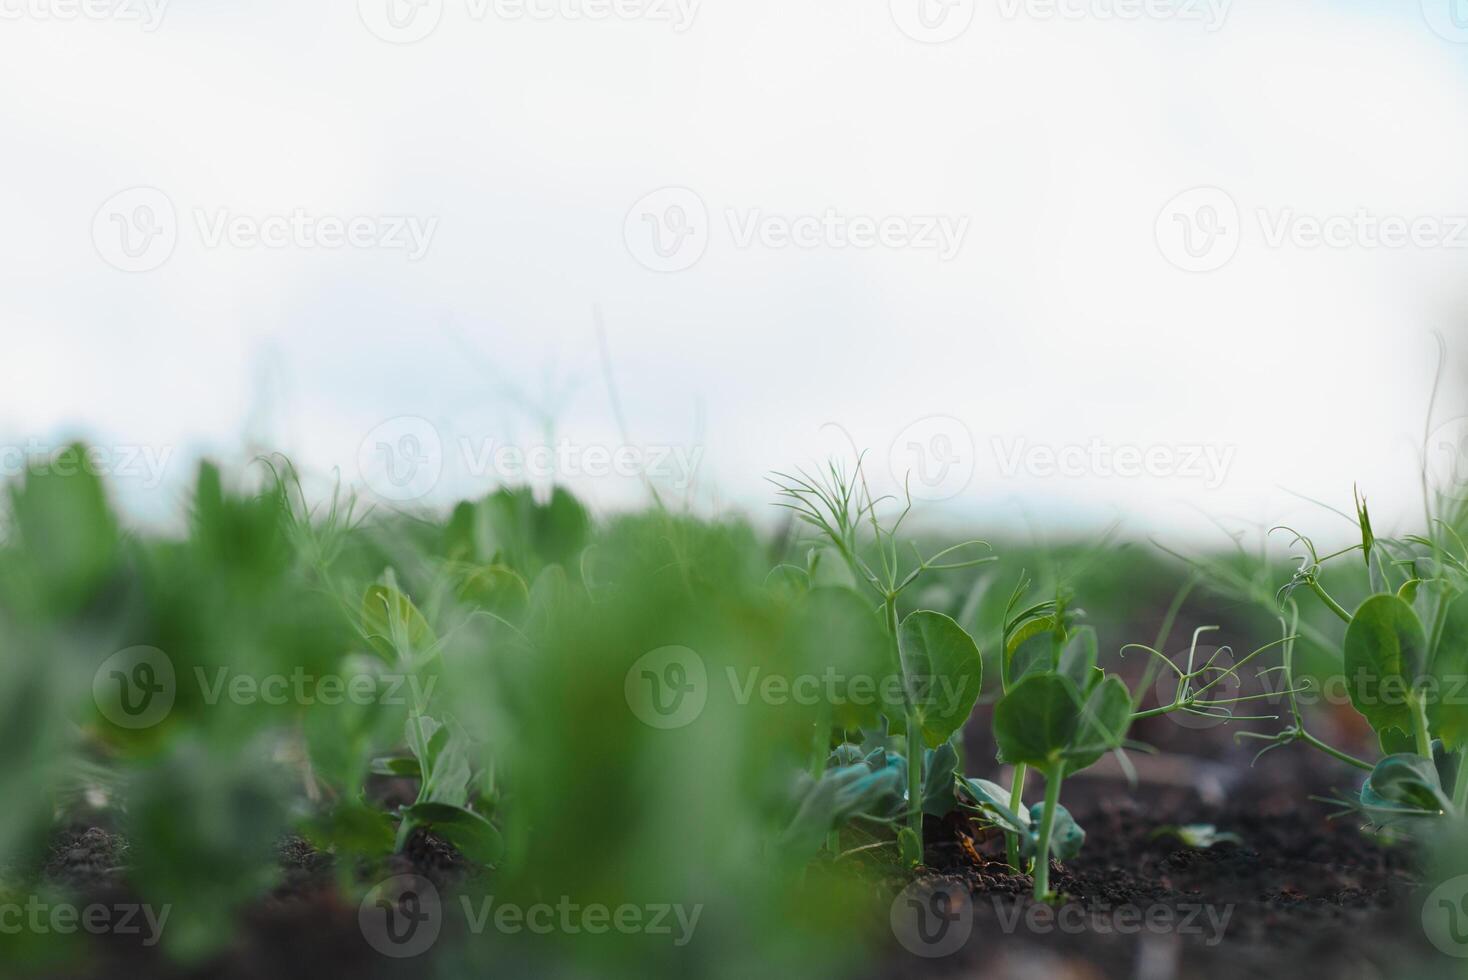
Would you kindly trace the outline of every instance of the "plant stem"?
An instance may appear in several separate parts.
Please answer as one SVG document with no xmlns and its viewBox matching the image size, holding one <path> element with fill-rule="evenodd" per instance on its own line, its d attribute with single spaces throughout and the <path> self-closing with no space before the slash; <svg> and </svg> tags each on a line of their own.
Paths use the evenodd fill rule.
<svg viewBox="0 0 1468 980">
<path fill-rule="evenodd" d="M 1019 763 L 1014 767 L 1010 805 L 1010 809 L 1019 814 L 1023 805 L 1023 795 L 1028 769 L 1024 763 Z M 1019 836 L 1012 832 L 1006 832 L 1008 864 L 1016 871 L 1022 873 L 1024 869 L 1020 867 Z"/>
<path fill-rule="evenodd" d="M 1329 595 L 1312 574 L 1309 579 L 1309 585 L 1312 590 L 1331 611 L 1349 625 L 1352 621 L 1352 616 Z"/>
<path fill-rule="evenodd" d="M 1374 766 L 1362 760 L 1334 748 L 1302 728 L 1296 728 L 1299 733 L 1299 738 L 1315 748 L 1345 763 L 1368 772 L 1374 771 Z"/>
<path fill-rule="evenodd" d="M 1060 793 L 1064 763 L 1056 760 L 1045 773 L 1046 787 L 1044 806 L 1036 849 L 1034 869 L 1034 897 L 1042 902 L 1049 894 L 1048 882 L 1050 847 L 1051 839 Z"/>
<path fill-rule="evenodd" d="M 1431 740 L 1426 713 L 1426 705 L 1415 692 L 1408 696 L 1408 705 L 1413 714 L 1414 732 L 1418 754 L 1430 762 L 1434 761 L 1431 744 Z"/>
<path fill-rule="evenodd" d="M 915 837 L 916 856 L 919 864 L 923 860 L 923 821 L 922 776 L 923 748 L 921 722 L 912 697 L 913 692 L 907 688 L 905 671 L 902 666 L 895 592 L 889 591 L 884 596 L 885 621 L 891 638 L 896 664 L 904 680 L 906 706 L 905 711 L 908 780 L 908 826 Z"/>
<path fill-rule="evenodd" d="M 1453 800 L 1458 813 L 1462 815 L 1468 805 L 1468 744 L 1459 750 L 1457 775 L 1456 773 Z"/>
</svg>

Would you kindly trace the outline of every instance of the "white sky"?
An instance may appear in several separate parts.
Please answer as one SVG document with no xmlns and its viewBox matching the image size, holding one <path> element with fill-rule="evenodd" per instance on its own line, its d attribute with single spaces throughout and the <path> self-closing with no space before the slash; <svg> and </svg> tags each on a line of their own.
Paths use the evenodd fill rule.
<svg viewBox="0 0 1468 980">
<path fill-rule="evenodd" d="M 1301 512 L 1289 489 L 1344 505 L 1359 481 L 1385 528 L 1417 512 L 1416 461 L 1440 330 L 1463 356 L 1468 336 L 1468 197 L 1468 29 L 1449 18 L 1449 0 L 1409 0 L 1384 11 L 1346 1 L 1090 0 L 1024 0 L 920 0 L 945 43 L 919 43 L 918 0 L 706 0 L 682 11 L 659 0 L 617 0 L 645 17 L 584 17 L 600 0 L 522 0 L 548 16 L 516 18 L 517 0 L 429 0 L 409 27 L 437 26 L 415 44 L 382 41 L 388 1 L 172 0 L 155 26 L 69 14 L 80 0 L 0 0 L 0 444 L 38 448 L 79 432 L 110 449 L 122 499 L 144 517 L 173 510 L 198 451 L 238 456 L 245 437 L 357 482 L 382 443 L 408 450 L 439 440 L 403 493 L 430 504 L 488 488 L 485 446 L 536 444 L 546 411 L 583 472 L 620 441 L 604 385 L 592 310 L 600 308 L 632 438 L 646 460 L 699 443 L 698 499 L 763 511 L 768 470 L 817 461 L 845 444 L 823 422 L 844 425 L 883 477 L 914 462 L 909 444 L 929 446 L 928 513 L 979 517 L 986 533 L 1089 526 L 1122 516 L 1135 533 L 1209 533 L 1201 513 L 1269 522 Z M 405 215 L 428 237 L 421 259 L 400 248 L 310 247 L 293 231 L 283 248 L 212 238 L 222 216 L 253 225 L 298 211 L 312 220 L 369 217 L 372 237 Z M 777 247 L 781 222 L 830 212 L 844 220 L 887 220 L 892 243 L 940 218 L 964 233 L 951 258 L 927 247 Z M 161 190 L 175 244 L 128 273 L 120 244 Z M 684 204 L 694 236 L 660 273 L 644 213 L 677 224 L 666 204 Z M 635 478 L 571 474 L 570 482 L 602 508 L 640 500 Z M 1380 219 L 1416 221 L 1417 245 L 1365 247 Z M 1117 476 L 1109 467 L 1124 446 L 1153 451 L 1150 476 Z M 1345 245 L 1311 248 L 1295 239 L 1335 217 Z M 155 475 L 123 461 L 137 445 L 169 464 Z M 1189 226 L 1205 272 L 1179 269 Z M 142 0 L 86 0 L 122 16 L 145 10 Z M 1178 16 L 1107 17 L 1117 6 Z M 1047 451 L 1077 469 L 1052 473 Z M 740 244 L 751 219 L 766 233 Z"/>
</svg>

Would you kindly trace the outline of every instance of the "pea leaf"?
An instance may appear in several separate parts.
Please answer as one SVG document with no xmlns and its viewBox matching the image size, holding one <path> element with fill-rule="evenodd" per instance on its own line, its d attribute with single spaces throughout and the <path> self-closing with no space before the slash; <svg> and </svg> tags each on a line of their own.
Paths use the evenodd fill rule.
<svg viewBox="0 0 1468 980">
<path fill-rule="evenodd" d="M 994 716 L 994 731 L 1002 760 L 1011 764 L 1025 764 L 1047 769 L 1073 742 L 1080 723 L 1080 697 L 1073 683 L 1067 678 L 1048 673 L 1029 675 L 1014 686 L 996 705 Z"/>
<path fill-rule="evenodd" d="M 802 669 L 818 675 L 832 670 L 831 722 L 845 730 L 877 726 L 884 709 L 894 718 L 903 715 L 902 704 L 884 705 L 878 696 L 885 689 L 900 699 L 897 664 L 893 660 L 890 639 L 866 599 L 848 587 L 820 586 L 812 589 L 800 599 L 785 639 L 788 662 L 801 664 Z"/>
<path fill-rule="evenodd" d="M 1411 606 L 1395 595 L 1381 594 L 1366 600 L 1354 616 L 1346 634 L 1344 662 L 1347 688 L 1353 704 L 1377 732 L 1393 727 L 1407 733 L 1413 730 L 1412 708 L 1406 696 L 1425 677 L 1427 664 L 1427 640 L 1423 626 Z"/>
<path fill-rule="evenodd" d="M 1376 765 L 1363 788 L 1362 802 L 1377 806 L 1385 805 L 1394 808 L 1434 812 L 1451 810 L 1453 806 L 1441 787 L 1435 762 L 1413 754 L 1396 754 L 1385 757 Z"/>
<path fill-rule="evenodd" d="M 953 738 L 934 749 L 926 750 L 924 754 L 923 793 L 923 812 L 936 817 L 944 817 L 958 806 L 954 792 L 955 778 L 960 763 L 959 754 Z"/>
<path fill-rule="evenodd" d="M 1098 641 L 1096 631 L 1090 627 L 1082 627 L 1072 633 L 1059 653 L 1055 672 L 1070 679 L 1079 691 L 1088 692 L 1099 683 L 1102 675 L 1096 670 L 1098 655 Z"/>
<path fill-rule="evenodd" d="M 1468 592 L 1456 597 L 1448 606 L 1439 644 L 1433 656 L 1431 672 L 1436 682 L 1436 690 L 1428 705 L 1428 715 L 1432 731 L 1439 735 L 1449 749 L 1456 750 L 1468 742 Z"/>
<path fill-rule="evenodd" d="M 1066 807 L 1057 803 L 1051 834 L 1050 851 L 1055 858 L 1062 861 L 1073 859 L 1079 854 L 1083 846 L 1086 835 Z M 1021 854 L 1027 858 L 1034 857 L 1038 846 L 1038 828 L 1043 817 L 1044 803 L 1035 803 L 1030 809 L 1030 819 L 1033 830 L 1021 843 Z"/>
<path fill-rule="evenodd" d="M 965 799 L 964 806 L 979 810 L 989 822 L 1009 832 L 1024 835 L 1030 832 L 1030 812 L 1022 808 L 1018 811 L 1011 809 L 1008 804 L 1010 793 L 1002 787 L 988 780 L 972 778 L 960 778 L 956 786 Z"/>
<path fill-rule="evenodd" d="M 1108 677 L 1093 689 L 1081 709 L 1080 721 L 1073 745 L 1065 753 L 1067 774 L 1078 772 L 1095 763 L 1107 752 L 1120 746 L 1130 725 L 1132 706 L 1131 695 L 1124 682 L 1116 677 Z"/>
<path fill-rule="evenodd" d="M 1059 648 L 1063 635 L 1054 616 L 1046 616 L 1033 619 L 1026 623 L 1011 636 L 1005 653 L 1007 685 L 1012 688 L 1027 675 L 1053 671 L 1058 663 Z"/>
<path fill-rule="evenodd" d="M 902 623 L 899 630 L 899 648 L 906 689 L 920 719 L 923 737 L 929 747 L 936 748 L 948 740 L 967 720 L 980 693 L 982 674 L 982 664 L 979 649 L 970 635 L 951 618 L 940 613 L 925 610 L 912 613 Z"/>
<path fill-rule="evenodd" d="M 390 585 L 374 584 L 366 590 L 362 604 L 362 623 L 365 637 L 375 650 L 392 661 L 431 649 L 437 641 L 432 629 L 409 597 Z"/>
<path fill-rule="evenodd" d="M 455 846 L 465 856 L 481 864 L 492 866 L 502 861 L 505 849 L 502 835 L 488 819 L 466 807 L 433 801 L 414 804 L 403 809 L 403 816 L 416 824 L 426 826 Z"/>
<path fill-rule="evenodd" d="M 474 604 L 478 607 L 503 616 L 516 617 L 523 613 L 530 601 L 530 592 L 525 580 L 515 570 L 503 565 L 484 565 L 458 564 L 452 569 L 458 579 L 456 593 L 460 600 Z"/>
</svg>

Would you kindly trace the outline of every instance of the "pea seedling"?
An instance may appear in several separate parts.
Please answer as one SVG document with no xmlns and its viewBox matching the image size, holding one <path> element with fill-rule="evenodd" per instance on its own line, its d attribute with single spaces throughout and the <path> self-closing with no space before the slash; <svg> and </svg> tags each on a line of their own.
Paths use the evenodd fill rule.
<svg viewBox="0 0 1468 980">
<path fill-rule="evenodd" d="M 933 750 L 945 744 L 967 719 L 978 696 L 983 675 L 979 649 L 968 633 L 951 618 L 932 610 L 917 610 L 899 619 L 897 603 L 907 589 L 931 571 L 971 568 L 995 560 L 990 556 L 972 556 L 972 549 L 988 547 L 981 540 L 966 541 L 925 558 L 913 544 L 913 564 L 904 571 L 897 535 L 913 504 L 905 491 L 904 506 L 889 524 L 880 519 L 877 508 L 888 499 L 871 496 L 859 454 L 854 472 L 849 476 L 839 464 L 830 463 L 823 475 L 776 473 L 773 482 L 784 506 L 819 534 L 834 552 L 851 586 L 837 583 L 834 588 L 864 587 L 879 601 L 887 657 L 881 673 L 899 672 L 905 697 L 900 707 L 888 706 L 885 717 L 890 734 L 905 736 L 906 824 L 898 833 L 903 863 L 920 864 L 923 859 L 922 821 L 923 815 L 924 746 Z M 830 725 L 821 725 L 815 736 L 823 758 L 830 733 Z M 934 698 L 939 685 L 956 696 Z M 875 551 L 875 566 L 865 556 Z M 817 564 L 807 574 L 822 572 Z M 860 540 L 869 528 L 870 541 Z"/>
</svg>

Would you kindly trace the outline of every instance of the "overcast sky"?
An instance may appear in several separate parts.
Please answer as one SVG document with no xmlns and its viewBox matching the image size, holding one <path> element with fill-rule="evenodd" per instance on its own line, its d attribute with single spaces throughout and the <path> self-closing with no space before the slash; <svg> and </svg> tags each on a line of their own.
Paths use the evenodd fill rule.
<svg viewBox="0 0 1468 980">
<path fill-rule="evenodd" d="M 297 0 L 87 0 L 0 0 L 0 316 L 7 338 L 0 379 L 0 464 L 82 433 L 102 448 L 122 499 L 141 517 L 174 511 L 196 455 L 280 448 L 317 476 L 333 469 L 384 503 L 433 506 L 508 479 L 558 475 L 604 509 L 643 500 L 639 472 L 708 506 L 766 511 L 765 473 L 861 445 L 881 483 L 908 471 L 927 514 L 974 517 L 986 532 L 1094 527 L 1120 517 L 1134 533 L 1210 534 L 1204 515 L 1269 523 L 1302 513 L 1292 491 L 1346 506 L 1359 482 L 1387 528 L 1417 513 L 1416 469 L 1440 331 L 1464 354 L 1468 308 L 1468 20 L 1447 0 L 1387 4 L 1256 0 L 382 0 L 306 4 Z M 1461 369 L 1454 369 L 1442 421 L 1463 414 Z M 620 388 L 625 437 L 608 399 L 607 364 Z"/>
</svg>

